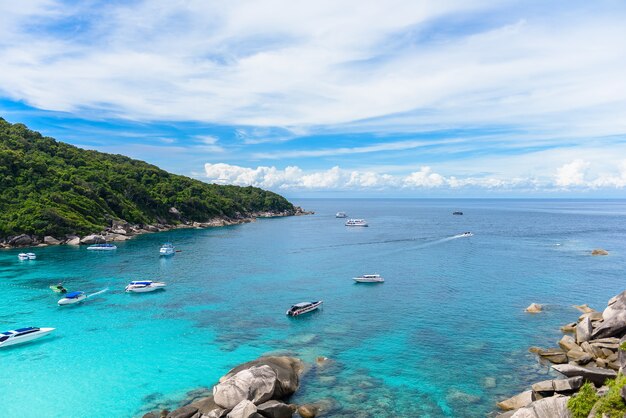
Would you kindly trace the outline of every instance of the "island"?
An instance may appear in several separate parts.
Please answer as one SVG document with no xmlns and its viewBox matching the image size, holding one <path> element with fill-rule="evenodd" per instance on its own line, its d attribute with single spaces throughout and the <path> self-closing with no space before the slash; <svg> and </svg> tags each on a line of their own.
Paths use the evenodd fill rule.
<svg viewBox="0 0 626 418">
<path fill-rule="evenodd" d="M 84 149 L 46 137 L 22 124 L 12 124 L 0 117 L 0 247 L 10 247 L 57 244 L 89 244 L 108 241 L 122 241 L 138 234 L 181 228 L 218 226 L 249 222 L 259 217 L 288 216 L 306 213 L 278 194 L 258 188 L 211 184 L 180 175 L 172 174 L 145 162 L 124 156 Z"/>
</svg>

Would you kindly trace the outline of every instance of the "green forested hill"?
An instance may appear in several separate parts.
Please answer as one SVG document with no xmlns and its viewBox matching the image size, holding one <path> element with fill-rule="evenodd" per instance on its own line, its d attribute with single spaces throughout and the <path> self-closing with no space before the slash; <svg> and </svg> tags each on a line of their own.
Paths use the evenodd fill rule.
<svg viewBox="0 0 626 418">
<path fill-rule="evenodd" d="M 214 185 L 167 172 L 147 163 L 122 156 L 81 149 L 55 140 L 28 129 L 23 124 L 11 124 L 0 117 L 0 237 L 24 233 L 31 234 L 61 236 L 65 234 L 83 234 L 97 232 L 109 225 L 111 219 L 122 219 L 134 224 L 171 223 L 186 221 L 204 222 L 218 216 L 232 217 L 239 213 L 245 216 L 256 211 L 294 211 L 294 206 L 281 196 L 258 188 Z M 181 215 L 169 213 L 170 207 L 175 207 Z"/>
</svg>

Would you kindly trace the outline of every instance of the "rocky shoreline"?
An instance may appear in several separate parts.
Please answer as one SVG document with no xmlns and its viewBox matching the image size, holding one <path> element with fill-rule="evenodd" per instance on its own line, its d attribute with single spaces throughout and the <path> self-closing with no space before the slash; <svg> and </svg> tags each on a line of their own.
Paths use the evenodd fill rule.
<svg viewBox="0 0 626 418">
<path fill-rule="evenodd" d="M 83 236 L 71 235 L 60 237 L 47 236 L 41 237 L 35 235 L 25 234 L 0 238 L 0 249 L 5 249 L 29 247 L 42 247 L 52 245 L 89 245 L 101 243 L 125 241 L 139 235 L 148 233 L 163 232 L 178 229 L 221 227 L 252 222 L 259 218 L 265 218 L 308 215 L 315 213 L 311 211 L 306 211 L 297 205 L 293 210 L 278 212 L 256 212 L 249 214 L 238 214 L 234 217 L 216 217 L 205 222 L 201 222 L 182 220 L 177 224 L 166 224 L 158 223 L 150 225 L 144 224 L 131 224 L 123 220 L 111 220 L 110 226 L 99 232 Z M 176 213 L 177 209 L 172 207 L 169 212 Z"/>
<path fill-rule="evenodd" d="M 291 418 L 295 414 L 302 418 L 313 418 L 320 412 L 324 411 L 324 404 L 306 404 L 298 405 L 287 403 L 289 399 L 299 388 L 301 376 L 305 373 L 306 365 L 298 358 L 286 356 L 264 356 L 258 359 L 239 365 L 220 378 L 218 383 L 214 386 L 209 396 L 198 396 L 193 392 L 190 399 L 183 406 L 171 411 L 166 409 L 154 411 L 145 414 L 142 418 Z"/>
<path fill-rule="evenodd" d="M 626 416 L 626 387 L 622 384 L 620 379 L 626 369 L 626 290 L 620 294 L 610 299 L 604 311 L 598 312 L 586 305 L 573 306 L 582 313 L 577 321 L 564 325 L 560 330 L 565 334 L 558 343 L 558 348 L 544 349 L 532 346 L 529 350 L 552 364 L 552 369 L 565 377 L 534 383 L 528 390 L 498 403 L 498 407 L 506 412 L 498 414 L 497 418 L 571 418 L 586 417 L 609 418 Z M 532 304 L 526 311 L 530 313 L 537 313 L 541 311 L 540 305 Z"/>
</svg>

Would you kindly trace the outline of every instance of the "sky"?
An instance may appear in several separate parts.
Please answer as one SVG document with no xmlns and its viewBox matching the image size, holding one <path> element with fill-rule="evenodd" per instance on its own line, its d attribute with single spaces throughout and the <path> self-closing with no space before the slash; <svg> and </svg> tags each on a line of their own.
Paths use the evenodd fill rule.
<svg viewBox="0 0 626 418">
<path fill-rule="evenodd" d="M 0 116 L 80 147 L 121 154 L 147 161 L 167 170 L 209 182 L 264 187 L 289 197 L 382 196 L 405 197 L 626 197 L 626 3 L 622 1 L 446 0 L 327 1 L 269 0 L 245 1 L 165 0 L 134 1 L 23 0 L 0 3 Z"/>
</svg>

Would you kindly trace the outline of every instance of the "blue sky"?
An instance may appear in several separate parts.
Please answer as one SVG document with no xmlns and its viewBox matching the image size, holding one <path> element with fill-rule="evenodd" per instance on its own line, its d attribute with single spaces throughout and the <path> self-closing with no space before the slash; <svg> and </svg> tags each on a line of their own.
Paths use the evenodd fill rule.
<svg viewBox="0 0 626 418">
<path fill-rule="evenodd" d="M 45 134 L 85 148 L 124 154 L 203 181 L 264 187 L 291 196 L 589 196 L 626 197 L 626 4 L 619 1 L 388 1 L 384 2 L 202 1 L 78 1 L 28 0 L 0 3 L 0 115 L 11 122 L 21 122 Z"/>
</svg>

